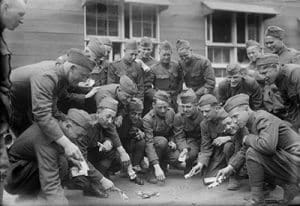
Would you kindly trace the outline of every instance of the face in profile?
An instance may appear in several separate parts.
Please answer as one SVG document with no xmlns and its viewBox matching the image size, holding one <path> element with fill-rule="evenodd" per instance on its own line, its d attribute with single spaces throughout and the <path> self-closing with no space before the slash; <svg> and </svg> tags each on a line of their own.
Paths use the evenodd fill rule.
<svg viewBox="0 0 300 206">
<path fill-rule="evenodd" d="M 24 0 L 5 0 L 1 5 L 1 13 L 0 11 L 1 18 L 2 25 L 3 23 L 5 27 L 6 28 L 10 30 L 13 30 L 19 26 L 20 24 L 24 24 L 23 23 L 25 13 L 26 5 Z"/>
<path fill-rule="evenodd" d="M 265 44 L 265 47 L 268 49 L 273 53 L 277 53 L 282 49 L 283 45 L 283 44 L 282 40 L 279 39 L 272 36 L 266 36 L 264 40 Z"/>
<path fill-rule="evenodd" d="M 86 82 L 89 77 L 90 71 L 89 69 L 76 65 L 71 65 L 70 72 L 69 70 L 68 77 L 69 83 L 70 85 L 75 87 L 78 86 L 79 82 Z"/>
<path fill-rule="evenodd" d="M 241 107 L 237 107 L 233 109 L 229 112 L 229 114 L 234 124 L 235 123 L 240 128 L 241 128 L 245 127 L 247 123 L 249 118 L 249 114 L 245 106 L 239 106 Z"/>
<path fill-rule="evenodd" d="M 179 58 L 185 63 L 186 63 L 190 62 L 192 55 L 192 53 L 190 49 L 182 49 L 178 51 Z"/>
</svg>

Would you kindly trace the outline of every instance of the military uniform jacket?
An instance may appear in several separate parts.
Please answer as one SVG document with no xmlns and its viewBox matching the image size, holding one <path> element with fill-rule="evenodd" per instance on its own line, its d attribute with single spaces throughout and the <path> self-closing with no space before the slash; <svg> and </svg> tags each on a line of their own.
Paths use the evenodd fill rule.
<svg viewBox="0 0 300 206">
<path fill-rule="evenodd" d="M 201 123 L 200 125 L 201 129 L 201 137 L 202 135 L 201 144 L 201 151 L 198 156 L 198 160 L 196 161 L 200 162 L 206 166 L 208 166 L 210 159 L 212 156 L 214 152 L 218 147 L 216 147 L 212 144 L 213 140 L 221 136 L 228 136 L 228 135 L 224 133 L 224 127 L 222 124 L 220 119 L 217 113 L 217 115 L 216 119 L 212 120 L 208 120 L 204 119 Z"/>
<path fill-rule="evenodd" d="M 138 89 L 138 93 L 137 97 L 143 100 L 144 96 L 144 72 L 139 64 L 135 62 L 130 63 L 123 59 L 119 60 L 110 64 L 108 69 L 107 84 L 111 84 L 113 83 L 118 84 L 122 75 L 126 75 L 136 84 Z"/>
<path fill-rule="evenodd" d="M 181 92 L 182 88 L 183 81 L 182 74 L 183 76 L 182 71 L 177 63 L 173 62 L 169 62 L 171 63 L 167 65 L 163 65 L 160 61 L 152 66 L 150 71 L 151 73 L 151 81 L 155 89 L 159 90 L 163 90 L 169 92 L 171 96 L 176 96 Z"/>
<path fill-rule="evenodd" d="M 95 80 L 95 82 L 94 86 L 100 86 L 105 85 L 107 84 L 107 80 L 108 70 L 109 65 L 108 61 L 104 61 L 101 65 L 97 65 L 93 70 L 90 75 L 90 78 L 94 80 Z"/>
<path fill-rule="evenodd" d="M 175 113 L 173 109 L 169 108 L 166 114 L 165 118 L 159 117 L 155 112 L 153 109 L 143 117 L 143 130 L 145 134 L 146 146 L 146 147 L 145 151 L 148 157 L 151 164 L 155 164 L 158 163 L 158 158 L 154 145 L 154 137 L 157 136 L 162 136 L 168 139 L 169 141 L 172 136 L 172 130 Z"/>
<path fill-rule="evenodd" d="M 203 56 L 197 55 L 198 56 L 193 56 L 190 62 L 186 63 L 180 61 L 179 64 L 183 71 L 183 75 L 184 81 L 187 87 L 191 88 L 197 93 L 198 90 L 204 88 L 208 89 L 208 93 L 212 93 L 215 87 L 215 76 L 214 71 L 209 60 Z"/>
<path fill-rule="evenodd" d="M 250 107 L 255 110 L 257 110 L 261 108 L 263 99 L 263 96 L 261 88 L 255 79 L 251 77 L 247 76 L 243 77 L 240 83 L 235 87 L 231 87 L 230 85 L 230 81 L 231 80 L 225 79 L 219 84 L 218 89 L 219 100 L 221 104 L 225 104 L 225 103 L 229 98 L 238 94 L 243 93 L 249 95 L 250 99 Z"/>
<path fill-rule="evenodd" d="M 189 148 L 189 147 L 187 143 L 187 139 L 192 139 L 198 142 L 200 146 L 201 140 L 201 132 L 200 123 L 202 122 L 203 118 L 202 113 L 198 111 L 195 113 L 190 117 L 186 117 L 180 113 L 176 113 L 174 120 L 174 125 L 173 129 L 174 137 L 175 142 L 178 147 L 178 148 L 181 152 L 184 148 Z"/>
<path fill-rule="evenodd" d="M 300 52 L 292 48 L 288 48 L 284 46 L 277 54 L 279 57 L 279 63 L 282 64 L 300 64 Z"/>
<path fill-rule="evenodd" d="M 152 78 L 152 74 L 151 71 L 144 71 L 144 82 L 145 92 L 149 89 L 151 89 L 153 84 Z M 154 58 L 150 56 L 149 58 L 141 58 L 141 59 L 144 63 L 145 64 L 149 67 L 151 68 L 152 67 L 159 62 L 154 59 Z"/>
</svg>

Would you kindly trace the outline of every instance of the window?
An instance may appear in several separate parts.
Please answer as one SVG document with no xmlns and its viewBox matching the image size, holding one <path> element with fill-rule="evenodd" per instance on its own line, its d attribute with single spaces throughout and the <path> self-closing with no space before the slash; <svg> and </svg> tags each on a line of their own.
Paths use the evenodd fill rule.
<svg viewBox="0 0 300 206">
<path fill-rule="evenodd" d="M 87 35 L 112 36 L 119 36 L 119 6 L 116 4 L 100 3 L 88 2 L 86 6 L 86 31 Z"/>
<path fill-rule="evenodd" d="M 237 13 L 230 12 L 216 11 L 216 12 L 207 16 L 206 21 L 206 45 L 207 57 L 210 59 L 215 70 L 216 77 L 222 77 L 226 74 L 224 72 L 228 63 L 233 62 L 239 62 L 244 66 L 248 63 L 248 59 L 246 54 L 245 43 L 248 39 L 252 39 L 260 42 L 260 36 L 262 31 L 260 29 L 262 19 L 260 15 L 255 14 Z"/>
</svg>

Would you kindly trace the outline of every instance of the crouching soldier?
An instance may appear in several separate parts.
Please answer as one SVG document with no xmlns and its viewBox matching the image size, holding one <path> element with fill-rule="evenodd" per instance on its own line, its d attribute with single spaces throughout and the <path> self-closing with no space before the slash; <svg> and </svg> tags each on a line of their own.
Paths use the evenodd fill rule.
<svg viewBox="0 0 300 206">
<path fill-rule="evenodd" d="M 299 193 L 300 157 L 300 139 L 298 134 L 288 126 L 288 124 L 275 116 L 265 111 L 252 111 L 249 106 L 249 96 L 244 94 L 240 94 L 229 98 L 224 106 L 224 108 L 238 125 L 240 128 L 247 127 L 249 131 L 249 135 L 246 135 L 243 139 L 243 149 L 244 153 L 239 153 L 245 156 L 252 197 L 246 205 L 264 205 L 265 201 L 264 199 L 263 188 L 264 182 L 270 181 L 282 187 L 284 191 L 282 203 L 287 206 L 292 199 Z M 233 171 L 229 170 L 222 175 L 227 176 Z"/>
<path fill-rule="evenodd" d="M 184 169 L 185 174 L 190 171 L 192 167 L 194 162 L 197 158 L 200 148 L 201 139 L 201 135 L 200 124 L 203 119 L 201 112 L 197 108 L 197 97 L 195 92 L 191 89 L 190 89 L 180 95 L 179 98 L 180 105 L 182 109 L 182 112 L 175 115 L 174 122 L 173 133 L 174 131 L 174 138 L 176 145 L 176 150 L 170 154 L 170 163 L 176 167 Z"/>
<path fill-rule="evenodd" d="M 172 129 L 175 112 L 169 106 L 170 98 L 169 94 L 164 91 L 157 91 L 154 96 L 153 109 L 143 117 L 143 129 L 145 133 L 146 147 L 145 152 L 148 158 L 151 165 L 150 172 L 148 180 L 151 183 L 155 184 L 159 181 L 165 181 L 165 173 L 167 168 L 168 158 L 168 145 L 173 148 L 177 145 L 171 140 L 172 134 Z M 152 173 L 154 169 L 154 174 Z"/>
<path fill-rule="evenodd" d="M 211 177 L 216 175 L 219 169 L 220 169 L 227 165 L 227 163 L 233 154 L 234 152 L 234 145 L 232 141 L 233 137 L 225 133 L 224 132 L 224 126 L 223 122 L 228 115 L 218 104 L 216 97 L 210 94 L 206 94 L 201 97 L 199 101 L 199 107 L 205 119 L 200 123 L 202 140 L 201 145 L 201 149 L 198 158 L 196 166 L 192 167 L 191 174 L 195 174 L 203 171 L 203 177 Z M 230 183 L 228 187 L 229 190 L 236 190 L 239 186 L 239 185 L 235 177 L 230 177 Z"/>
</svg>

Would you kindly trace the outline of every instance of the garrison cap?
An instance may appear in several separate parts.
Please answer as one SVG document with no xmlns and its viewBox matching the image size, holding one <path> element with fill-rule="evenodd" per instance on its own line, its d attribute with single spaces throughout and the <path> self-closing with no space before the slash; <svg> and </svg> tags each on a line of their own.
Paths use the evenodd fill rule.
<svg viewBox="0 0 300 206">
<path fill-rule="evenodd" d="M 248 40 L 246 43 L 246 49 L 250 47 L 257 46 L 255 47 L 261 48 L 259 43 L 257 41 L 253 40 Z"/>
<path fill-rule="evenodd" d="M 127 76 L 126 75 L 122 75 L 120 79 L 120 89 L 130 95 L 134 95 L 138 93 L 137 85 Z"/>
<path fill-rule="evenodd" d="M 160 90 L 158 90 L 154 95 L 154 99 L 158 100 L 157 99 L 165 102 L 170 103 L 170 96 L 167 92 Z"/>
<path fill-rule="evenodd" d="M 203 94 L 205 95 L 201 96 L 200 100 L 198 102 L 198 106 L 202 107 L 200 106 L 202 106 L 214 104 L 218 103 L 217 98 L 211 94 Z"/>
<path fill-rule="evenodd" d="M 232 64 L 228 64 L 226 68 L 226 71 L 228 75 L 233 75 L 239 73 L 241 70 L 241 66 L 237 63 L 230 63 Z"/>
<path fill-rule="evenodd" d="M 172 47 L 171 43 L 166 40 L 162 42 L 161 43 L 159 48 L 160 52 L 162 50 L 171 50 L 172 52 Z"/>
<path fill-rule="evenodd" d="M 79 126 L 86 130 L 90 130 L 92 118 L 91 117 L 86 111 L 72 108 L 68 110 L 67 118 L 71 120 L 77 124 Z"/>
<path fill-rule="evenodd" d="M 256 61 L 256 65 L 259 66 L 270 64 L 278 64 L 279 62 L 279 56 L 276 54 L 271 54 L 267 53 L 269 54 L 264 54 L 258 57 Z"/>
<path fill-rule="evenodd" d="M 137 52 L 138 48 L 138 45 L 136 41 L 137 40 L 131 39 L 129 41 L 128 39 L 125 43 L 125 49 L 130 50 L 136 50 Z"/>
<path fill-rule="evenodd" d="M 189 89 L 181 94 L 180 97 L 181 103 L 184 104 L 192 103 L 196 103 L 197 99 L 197 95 L 196 94 L 193 90 L 194 89 L 189 88 L 191 89 Z"/>
<path fill-rule="evenodd" d="M 242 94 L 238 94 L 229 98 L 226 102 L 224 106 L 224 110 L 228 113 L 233 109 L 239 106 L 244 105 L 249 105 L 249 96 L 245 94 L 241 93 Z"/>
<path fill-rule="evenodd" d="M 92 38 L 91 38 L 87 46 L 98 58 L 101 57 L 105 56 L 106 50 L 106 48 L 103 43 L 99 38 L 94 37 Z"/>
<path fill-rule="evenodd" d="M 152 40 L 148 37 L 143 37 L 143 39 L 142 37 L 139 45 L 142 47 L 152 48 L 153 47 Z"/>
<path fill-rule="evenodd" d="M 83 67 L 91 71 L 92 71 L 95 66 L 95 63 L 86 57 L 84 53 L 80 50 L 75 48 L 72 48 L 68 51 L 67 56 L 67 61 L 73 64 L 75 64 L 79 66 Z"/>
<path fill-rule="evenodd" d="M 129 111 L 132 112 L 142 112 L 143 110 L 143 102 L 139 99 L 134 97 L 134 99 L 133 97 L 129 103 Z"/>
<path fill-rule="evenodd" d="M 281 40 L 284 38 L 285 32 L 283 29 L 277 26 L 270 26 L 266 29 L 265 34 L 265 36 L 271 36 L 277 38 Z"/>
<path fill-rule="evenodd" d="M 107 46 L 113 47 L 112 46 L 112 42 L 109 38 L 103 37 L 104 38 L 99 38 L 102 43 L 103 44 Z"/>
<path fill-rule="evenodd" d="M 182 49 L 190 49 L 190 45 L 189 41 L 185 40 L 177 40 L 176 45 L 177 52 L 178 51 Z"/>
<path fill-rule="evenodd" d="M 110 109 L 116 112 L 117 112 L 118 108 L 118 101 L 116 100 L 111 97 L 106 97 L 104 98 L 103 98 L 97 106 L 97 108 Z"/>
</svg>

